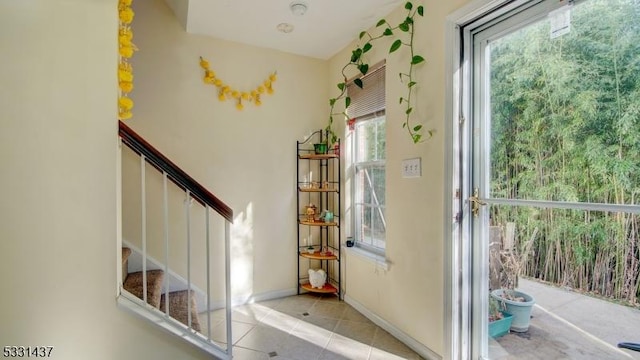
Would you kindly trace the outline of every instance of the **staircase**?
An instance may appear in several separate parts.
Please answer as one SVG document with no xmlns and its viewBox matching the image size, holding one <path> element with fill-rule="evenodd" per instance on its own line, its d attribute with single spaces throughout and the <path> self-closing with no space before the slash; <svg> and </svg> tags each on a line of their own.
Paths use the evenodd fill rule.
<svg viewBox="0 0 640 360">
<path fill-rule="evenodd" d="M 121 154 L 126 154 L 127 167 L 122 166 L 122 182 L 127 184 L 127 191 L 121 191 L 123 200 L 120 206 L 120 215 L 125 208 L 129 213 L 126 217 L 128 233 L 132 242 L 125 244 L 124 234 L 118 241 L 118 246 L 121 250 L 121 263 L 115 264 L 123 279 L 118 279 L 118 305 L 196 346 L 220 359 L 229 360 L 233 357 L 232 352 L 230 254 L 230 227 L 233 220 L 233 210 L 205 188 L 125 124 L 119 121 L 119 135 L 121 142 Z M 219 342 L 212 340 L 212 322 L 211 309 L 225 309 L 226 342 Z M 191 231 L 191 221 L 204 221 L 200 228 L 205 231 Z M 185 233 L 176 233 L 174 224 L 184 224 Z M 197 303 L 201 305 L 204 323 L 202 332 Z M 153 220 L 147 221 L 147 206 L 151 209 Z M 183 269 L 179 274 L 169 267 L 170 262 L 176 269 Z M 159 253 L 163 254 L 164 259 L 153 259 Z M 129 171 L 137 167 L 140 172 Z M 222 252 L 212 250 L 224 248 Z M 133 227 L 140 230 L 132 232 Z M 185 195 L 181 200 L 180 192 Z"/>
<path fill-rule="evenodd" d="M 197 306 L 194 292 L 185 290 L 180 291 L 170 292 L 168 297 L 169 301 L 167 305 L 166 301 L 166 297 L 162 290 L 164 278 L 164 271 L 160 270 L 146 270 L 147 290 L 147 303 L 165 313 L 168 305 L 168 312 L 169 316 L 192 328 L 192 329 L 200 333 L 201 329 L 197 312 Z M 122 247 L 122 262 L 123 288 L 130 293 L 143 300 L 144 284 L 144 280 L 143 271 L 128 273 L 128 259 L 132 252 L 130 248 Z M 189 320 L 189 311 L 191 315 Z"/>
</svg>

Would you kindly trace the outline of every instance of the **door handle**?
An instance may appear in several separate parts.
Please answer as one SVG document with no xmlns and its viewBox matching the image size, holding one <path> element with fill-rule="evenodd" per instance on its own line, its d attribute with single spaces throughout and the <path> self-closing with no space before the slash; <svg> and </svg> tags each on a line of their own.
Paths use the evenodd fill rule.
<svg viewBox="0 0 640 360">
<path fill-rule="evenodd" d="M 487 203 L 480 200 L 479 197 L 479 189 L 475 187 L 474 191 L 473 196 L 469 197 L 469 201 L 471 205 L 471 210 L 474 217 L 477 217 L 479 213 L 480 206 L 488 205 L 487 204 Z"/>
</svg>

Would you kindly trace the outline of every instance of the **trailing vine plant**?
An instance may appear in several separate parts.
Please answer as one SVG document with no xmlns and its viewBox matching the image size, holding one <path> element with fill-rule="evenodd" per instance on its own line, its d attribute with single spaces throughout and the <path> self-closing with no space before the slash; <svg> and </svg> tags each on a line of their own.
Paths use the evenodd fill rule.
<svg viewBox="0 0 640 360">
<path fill-rule="evenodd" d="M 393 53 L 405 46 L 409 48 L 411 59 L 407 72 L 399 72 L 400 81 L 406 85 L 406 94 L 399 98 L 399 103 L 405 105 L 405 117 L 402 126 L 406 129 L 413 142 L 418 144 L 423 138 L 423 128 L 421 124 L 413 125 L 411 121 L 411 115 L 413 111 L 412 93 L 417 84 L 414 78 L 415 67 L 426 60 L 414 52 L 414 20 L 416 15 L 423 16 L 424 9 L 422 5 L 414 7 L 412 2 L 408 1 L 403 8 L 407 11 L 405 19 L 394 27 L 384 19 L 379 20 L 375 27 L 383 30 L 376 36 L 367 31 L 362 31 L 359 35 L 359 39 L 365 41 L 364 45 L 358 46 L 352 51 L 350 60 L 341 70 L 343 81 L 337 84 L 340 93 L 336 97 L 329 99 L 330 111 L 328 124 L 325 128 L 328 135 L 327 140 L 329 145 L 336 143 L 338 136 L 333 130 L 334 115 L 342 115 L 348 120 L 346 110 L 351 103 L 351 99 L 347 94 L 347 85 L 348 79 L 346 73 L 349 68 L 356 68 L 362 76 L 366 75 L 369 69 L 369 64 L 364 60 L 364 55 L 372 49 L 375 42 L 380 39 L 392 36 L 396 37 L 389 49 L 389 53 Z M 338 101 L 344 99 L 345 110 L 341 112 L 336 112 L 335 107 Z M 363 88 L 362 78 L 357 78 L 352 81 L 358 88 Z M 433 134 L 433 130 L 427 130 L 429 137 Z"/>
</svg>

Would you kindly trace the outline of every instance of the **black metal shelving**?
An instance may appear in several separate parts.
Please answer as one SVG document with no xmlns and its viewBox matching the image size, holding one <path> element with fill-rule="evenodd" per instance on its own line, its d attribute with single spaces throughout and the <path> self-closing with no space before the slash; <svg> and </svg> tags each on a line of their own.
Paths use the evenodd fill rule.
<svg viewBox="0 0 640 360">
<path fill-rule="evenodd" d="M 298 279 L 297 290 L 298 294 L 309 292 L 334 294 L 342 299 L 341 278 L 341 234 L 340 230 L 341 220 L 341 195 L 340 139 L 332 149 L 327 149 L 326 153 L 316 154 L 314 144 L 323 143 L 327 135 L 323 130 L 317 130 L 304 140 L 296 143 L 296 175 L 297 173 L 296 194 L 298 211 L 297 216 L 297 237 Z M 308 269 L 323 269 L 327 275 L 326 285 L 322 288 L 312 288 L 309 283 Z M 319 217 L 325 210 L 333 213 L 333 219 L 328 222 Z M 314 204 L 317 210 L 316 214 L 311 217 L 306 213 L 307 206 Z M 308 246 L 313 246 L 315 252 L 310 254 L 307 250 Z"/>
</svg>

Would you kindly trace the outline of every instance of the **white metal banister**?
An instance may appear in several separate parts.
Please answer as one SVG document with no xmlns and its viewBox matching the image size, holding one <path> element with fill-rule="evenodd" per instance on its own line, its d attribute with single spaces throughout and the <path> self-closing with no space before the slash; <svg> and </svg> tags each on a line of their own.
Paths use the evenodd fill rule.
<svg viewBox="0 0 640 360">
<path fill-rule="evenodd" d="M 141 230 L 142 252 L 142 273 L 143 285 L 142 298 L 145 304 L 148 303 L 147 288 L 147 270 L 146 266 L 147 261 L 146 257 L 147 253 L 146 244 L 147 237 L 146 228 L 146 178 L 146 158 L 143 154 L 140 158 L 141 184 Z"/>
<path fill-rule="evenodd" d="M 165 256 L 165 274 L 169 274 L 169 218 L 168 195 L 168 176 L 166 172 L 167 171 L 163 171 L 163 216 L 164 234 Z M 169 306 L 168 295 L 170 291 L 170 279 L 169 275 L 164 277 L 165 289 L 165 313 L 168 317 L 170 313 Z"/>
<path fill-rule="evenodd" d="M 139 193 L 140 209 L 135 210 L 135 222 L 123 229 L 134 232 L 126 234 L 140 239 L 121 240 L 136 256 L 134 271 L 142 270 L 142 296 L 133 295 L 121 286 L 118 295 L 118 304 L 204 350 L 218 358 L 231 360 L 233 351 L 230 261 L 231 252 L 230 239 L 230 227 L 233 217 L 233 211 L 124 124 L 120 123 L 120 141 L 139 156 Z M 212 310 L 225 307 L 226 328 L 227 332 L 226 346 L 212 340 Z M 165 273 L 160 285 L 165 304 L 160 309 L 149 305 L 151 286 L 148 282 L 152 279 L 148 271 L 161 270 Z M 176 315 L 176 306 L 170 304 L 172 291 L 183 291 L 186 287 L 186 305 L 179 310 L 187 310 L 185 317 Z M 213 265 L 211 252 L 217 250 L 224 236 L 224 273 L 211 273 L 219 268 Z M 174 201 L 171 182 L 186 194 L 183 212 L 179 210 L 180 205 Z M 197 313 L 202 311 L 206 308 L 206 325 L 202 323 L 202 333 L 197 331 Z M 127 169 L 137 177 L 136 163 L 121 163 L 123 180 L 128 176 L 125 166 L 135 165 Z M 201 233 L 199 214 L 198 204 L 203 206 L 205 217 L 205 234 Z M 169 232 L 176 223 L 182 224 L 186 221 L 186 233 L 178 234 Z M 203 248 L 207 249 L 204 265 L 199 255 Z M 223 294 L 217 284 L 223 277 L 225 282 Z M 138 179 L 134 181 L 123 181 L 126 185 L 137 187 Z M 186 273 L 182 266 L 185 247 L 186 251 Z M 218 223 L 214 217 L 219 215 L 223 222 Z M 137 208 L 137 201 L 130 202 L 132 207 Z M 198 213 L 197 220 L 192 221 L 192 216 Z M 128 206 L 127 201 L 123 201 L 121 206 Z M 157 203 L 162 203 L 162 209 L 158 209 Z M 204 313 L 198 319 L 204 322 Z M 159 170 L 146 172 L 146 168 Z M 161 180 L 161 187 L 155 187 Z M 221 254 L 214 254 L 218 258 Z"/>
<path fill-rule="evenodd" d="M 187 316 L 188 320 L 187 323 L 190 329 L 192 327 L 191 304 L 191 218 L 190 214 L 191 196 L 189 191 L 187 189 L 186 194 L 185 206 L 187 233 L 186 231 L 187 241 L 187 308 L 188 306 Z"/>
<path fill-rule="evenodd" d="M 225 294 L 225 298 L 226 302 L 225 306 L 226 310 L 226 323 L 227 345 L 227 351 L 231 359 L 232 356 L 232 327 L 231 292 L 231 282 L 230 275 L 231 271 L 230 262 L 231 255 L 230 236 L 230 222 L 225 220 Z"/>
<path fill-rule="evenodd" d="M 206 243 L 206 281 L 207 309 L 207 329 L 208 339 L 211 339 L 212 332 L 211 325 L 211 300 L 210 277 L 210 223 L 209 206 L 205 206 L 205 223 L 206 231 L 205 229 Z"/>
</svg>

